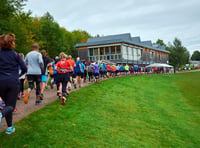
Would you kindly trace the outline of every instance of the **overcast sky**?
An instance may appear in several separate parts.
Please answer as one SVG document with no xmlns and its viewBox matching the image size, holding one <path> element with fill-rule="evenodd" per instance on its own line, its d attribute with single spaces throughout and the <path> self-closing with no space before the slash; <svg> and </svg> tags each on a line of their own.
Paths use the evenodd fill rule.
<svg viewBox="0 0 200 148">
<path fill-rule="evenodd" d="M 164 40 L 165 43 L 172 42 L 175 37 L 179 38 L 184 46 L 187 47 L 191 54 L 195 50 L 200 50 L 200 0 L 72 0 L 55 0 L 28 0 L 27 5 L 24 7 L 25 11 L 31 10 L 33 16 L 41 16 L 48 11 L 60 25 L 70 31 L 77 29 L 85 30 L 94 36 L 98 34 L 103 35 L 111 35 L 125 33 L 131 33 L 132 36 L 140 36 L 142 40 L 151 40 L 154 42 L 159 38 Z"/>
</svg>

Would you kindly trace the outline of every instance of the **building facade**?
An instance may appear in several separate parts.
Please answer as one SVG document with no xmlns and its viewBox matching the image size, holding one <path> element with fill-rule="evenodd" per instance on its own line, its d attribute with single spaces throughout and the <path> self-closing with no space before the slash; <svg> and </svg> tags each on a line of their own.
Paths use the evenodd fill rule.
<svg viewBox="0 0 200 148">
<path fill-rule="evenodd" d="M 141 42 L 140 37 L 133 37 L 128 33 L 126 34 L 114 35 L 95 38 L 89 38 L 87 42 L 85 43 L 76 44 L 76 49 L 78 50 L 78 54 L 80 58 L 86 61 L 109 61 L 115 63 L 125 63 L 142 65 L 146 65 L 154 63 L 168 63 L 169 61 L 169 51 L 165 50 L 165 46 L 161 46 L 157 44 L 152 44 L 152 42 L 150 41 L 142 41 Z"/>
</svg>

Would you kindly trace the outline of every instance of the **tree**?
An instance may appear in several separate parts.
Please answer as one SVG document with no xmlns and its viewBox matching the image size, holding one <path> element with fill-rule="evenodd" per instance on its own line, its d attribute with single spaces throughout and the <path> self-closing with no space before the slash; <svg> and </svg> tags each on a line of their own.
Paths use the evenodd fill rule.
<svg viewBox="0 0 200 148">
<path fill-rule="evenodd" d="M 171 45 L 166 49 L 170 51 L 169 60 L 171 65 L 172 65 L 176 68 L 177 68 L 188 63 L 189 61 L 189 55 L 190 57 L 188 50 L 183 46 L 182 45 L 181 41 L 177 38 L 175 38 L 172 45 Z"/>
<path fill-rule="evenodd" d="M 163 40 L 159 39 L 156 41 L 156 44 L 158 44 L 162 46 L 162 45 L 166 46 L 166 45 Z"/>
<path fill-rule="evenodd" d="M 200 60 L 200 51 L 196 50 L 197 51 L 194 51 L 192 55 L 191 60 Z"/>
<path fill-rule="evenodd" d="M 9 21 L 11 20 L 13 16 L 15 16 L 21 11 L 23 6 L 24 6 L 24 2 L 27 0 L 1 0 L 0 9 L 0 34 L 12 33 L 10 31 L 12 27 L 11 26 L 12 23 Z"/>
</svg>

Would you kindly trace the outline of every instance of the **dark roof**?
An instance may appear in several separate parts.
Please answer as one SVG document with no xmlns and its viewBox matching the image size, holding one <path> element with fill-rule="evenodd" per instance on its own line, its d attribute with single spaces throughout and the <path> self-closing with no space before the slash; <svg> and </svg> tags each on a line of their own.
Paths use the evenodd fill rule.
<svg viewBox="0 0 200 148">
<path fill-rule="evenodd" d="M 115 40 L 123 39 L 124 40 L 131 40 L 131 36 L 130 33 L 125 33 L 125 34 L 111 35 L 100 37 L 89 38 L 87 41 L 87 43 L 91 43 L 104 41 Z"/>
<path fill-rule="evenodd" d="M 132 37 L 131 40 L 136 43 L 140 43 L 141 41 L 140 37 Z"/>
<path fill-rule="evenodd" d="M 145 45 L 153 47 L 152 44 L 152 42 L 150 41 L 142 41 L 141 43 Z"/>
<path fill-rule="evenodd" d="M 76 44 L 76 47 L 82 47 L 95 45 L 110 44 L 115 43 L 119 43 L 123 42 L 133 44 L 139 46 L 148 48 L 169 53 L 169 51 L 167 51 L 165 46 L 162 46 L 158 44 L 151 44 L 153 43 L 149 40 L 150 41 L 142 41 L 141 42 L 140 37 L 131 37 L 131 34 L 130 33 L 127 33 L 123 34 L 113 35 L 105 36 L 101 37 L 89 38 L 86 43 L 84 43 Z"/>
</svg>

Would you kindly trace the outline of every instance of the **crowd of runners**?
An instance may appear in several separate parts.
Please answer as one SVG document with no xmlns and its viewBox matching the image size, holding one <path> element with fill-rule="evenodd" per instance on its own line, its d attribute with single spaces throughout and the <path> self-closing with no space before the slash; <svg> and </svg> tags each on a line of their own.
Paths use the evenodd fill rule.
<svg viewBox="0 0 200 148">
<path fill-rule="evenodd" d="M 119 64 L 112 63 L 108 62 L 87 62 L 83 61 L 79 58 L 73 59 L 71 55 L 68 55 L 62 51 L 59 56 L 57 56 L 53 59 L 47 57 L 46 49 L 39 51 L 39 45 L 36 43 L 31 46 L 31 51 L 25 55 L 25 58 L 23 53 L 17 53 L 13 50 L 15 47 L 15 34 L 9 34 L 5 35 L 1 35 L 0 38 L 0 125 L 3 117 L 5 117 L 8 127 L 6 131 L 7 134 L 11 134 L 15 131 L 15 127 L 12 124 L 12 115 L 13 111 L 17 111 L 16 104 L 17 99 L 23 99 L 25 104 L 29 102 L 30 92 L 35 88 L 35 105 L 40 105 L 43 99 L 49 99 L 44 96 L 45 88 L 49 85 L 51 88 L 56 87 L 57 92 L 56 93 L 60 99 L 62 104 L 64 106 L 71 89 L 81 88 L 84 83 L 97 83 L 103 79 L 116 77 L 120 76 L 124 76 L 141 73 L 160 72 L 166 71 L 168 69 L 153 69 L 149 68 L 141 67 L 137 65 Z M 26 92 L 25 91 L 25 86 L 27 87 Z"/>
</svg>

